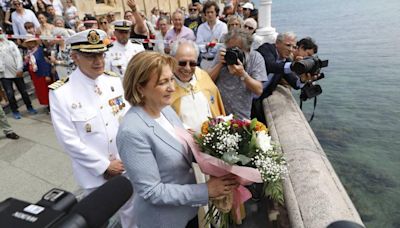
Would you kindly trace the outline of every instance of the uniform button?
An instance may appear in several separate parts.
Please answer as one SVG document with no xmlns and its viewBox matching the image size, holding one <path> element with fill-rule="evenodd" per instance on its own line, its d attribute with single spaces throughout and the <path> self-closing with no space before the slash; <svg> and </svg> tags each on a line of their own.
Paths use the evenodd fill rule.
<svg viewBox="0 0 400 228">
<path fill-rule="evenodd" d="M 113 140 L 111 139 L 109 141 L 111 144 Z"/>
<path fill-rule="evenodd" d="M 193 173 L 193 169 L 191 169 L 193 168 L 189 169 L 189 173 Z"/>
<path fill-rule="evenodd" d="M 100 109 L 103 109 L 103 106 L 100 106 Z"/>
<path fill-rule="evenodd" d="M 104 124 L 107 126 L 108 126 L 108 123 Z"/>
</svg>

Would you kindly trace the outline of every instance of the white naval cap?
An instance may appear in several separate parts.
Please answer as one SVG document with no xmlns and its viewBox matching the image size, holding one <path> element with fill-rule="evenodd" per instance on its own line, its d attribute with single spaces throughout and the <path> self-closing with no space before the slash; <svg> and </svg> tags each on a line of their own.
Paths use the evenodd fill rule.
<svg viewBox="0 0 400 228">
<path fill-rule="evenodd" d="M 89 29 L 78 33 L 66 39 L 66 44 L 70 44 L 72 50 L 76 50 L 82 52 L 96 53 L 97 52 L 104 52 L 108 50 L 106 39 L 107 35 L 103 30 L 95 29 Z"/>
<path fill-rule="evenodd" d="M 114 29 L 116 30 L 120 30 L 127 31 L 131 29 L 132 23 L 131 21 L 125 20 L 118 20 L 114 21 L 110 24 L 114 25 Z"/>
</svg>

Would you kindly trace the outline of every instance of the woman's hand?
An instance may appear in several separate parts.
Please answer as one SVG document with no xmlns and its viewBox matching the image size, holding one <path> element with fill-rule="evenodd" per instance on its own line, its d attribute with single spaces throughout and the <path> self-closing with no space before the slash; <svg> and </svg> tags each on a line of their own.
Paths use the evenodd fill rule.
<svg viewBox="0 0 400 228">
<path fill-rule="evenodd" d="M 237 188 L 239 184 L 237 180 L 235 175 L 231 174 L 230 174 L 220 177 L 216 177 L 210 176 L 210 178 L 207 182 L 207 183 L 209 198 L 213 198 L 229 194 L 233 189 Z"/>
</svg>

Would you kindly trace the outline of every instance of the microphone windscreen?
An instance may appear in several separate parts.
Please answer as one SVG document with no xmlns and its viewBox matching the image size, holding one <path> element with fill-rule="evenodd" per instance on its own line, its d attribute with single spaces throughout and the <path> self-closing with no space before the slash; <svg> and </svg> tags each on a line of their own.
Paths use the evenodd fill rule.
<svg viewBox="0 0 400 228">
<path fill-rule="evenodd" d="M 72 208 L 71 213 L 77 213 L 83 216 L 87 223 L 88 227 L 93 228 L 100 227 L 106 223 L 108 219 L 116 213 L 129 199 L 132 195 L 133 191 L 133 188 L 130 181 L 126 177 L 122 176 L 118 176 L 111 179 L 83 199 L 77 204 Z"/>
</svg>

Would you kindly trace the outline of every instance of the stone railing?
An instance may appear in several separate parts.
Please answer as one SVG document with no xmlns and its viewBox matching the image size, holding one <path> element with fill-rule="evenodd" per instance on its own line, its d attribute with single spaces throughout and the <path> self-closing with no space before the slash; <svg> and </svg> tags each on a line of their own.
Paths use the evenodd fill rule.
<svg viewBox="0 0 400 228">
<path fill-rule="evenodd" d="M 356 223 L 363 224 L 359 215 L 328 159 L 319 142 L 291 93 L 289 89 L 279 85 L 274 93 L 263 101 L 264 109 L 270 132 L 272 139 L 279 143 L 284 153 L 289 165 L 289 175 L 284 182 L 284 187 L 285 201 L 291 226 L 294 228 L 321 228 L 326 227 L 331 223 L 338 220 L 348 220 Z"/>
</svg>

